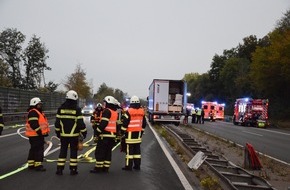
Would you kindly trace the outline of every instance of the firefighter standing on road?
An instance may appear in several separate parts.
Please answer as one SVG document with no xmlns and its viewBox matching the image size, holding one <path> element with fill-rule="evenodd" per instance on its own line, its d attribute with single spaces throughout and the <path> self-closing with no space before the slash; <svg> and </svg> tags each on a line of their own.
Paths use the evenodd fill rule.
<svg viewBox="0 0 290 190">
<path fill-rule="evenodd" d="M 201 123 L 204 124 L 204 114 L 205 116 L 204 108 L 202 108 L 201 111 Z"/>
<path fill-rule="evenodd" d="M 4 123 L 2 111 L 2 107 L 0 105 L 0 135 L 1 137 L 4 126 Z"/>
<path fill-rule="evenodd" d="M 198 109 L 196 113 L 196 117 L 197 117 L 196 123 L 199 123 L 200 125 L 201 121 L 201 109 Z"/>
<path fill-rule="evenodd" d="M 79 135 L 86 139 L 87 130 L 85 125 L 83 119 L 81 108 L 77 105 L 78 95 L 75 91 L 71 90 L 66 93 L 66 100 L 58 109 L 56 117 L 55 126 L 55 131 L 58 137 L 60 138 L 61 146 L 60 152 L 57 164 L 57 169 L 56 174 L 62 176 L 65 165 L 67 154 L 68 147 L 70 147 L 70 175 L 74 175 L 78 174 L 77 167 L 77 155 L 79 139 Z"/>
<path fill-rule="evenodd" d="M 42 103 L 40 99 L 41 98 L 35 97 L 30 100 L 30 107 L 28 108 L 28 112 L 26 124 L 26 135 L 29 139 L 30 144 L 31 146 L 29 151 L 28 160 L 28 167 L 29 169 L 33 169 L 36 171 L 46 171 L 42 164 L 44 155 L 44 137 L 48 135 L 50 131 L 49 124 L 47 119 L 42 111 Z"/>
<path fill-rule="evenodd" d="M 95 153 L 95 157 L 96 161 L 95 166 L 90 172 L 93 173 L 108 172 L 111 164 L 112 150 L 112 149 L 115 145 L 116 141 L 116 132 L 118 115 L 115 103 L 116 102 L 114 97 L 110 96 L 106 96 L 104 99 L 104 108 L 100 124 L 97 128 L 97 136 L 98 138 Z"/>
<path fill-rule="evenodd" d="M 102 115 L 103 108 L 101 103 L 98 103 L 96 107 L 94 113 L 93 111 L 93 115 L 92 115 L 90 120 L 92 124 L 92 126 L 94 133 L 94 142 L 97 142 L 97 128 L 100 124 L 101 119 Z"/>
<path fill-rule="evenodd" d="M 125 165 L 126 166 L 121 169 L 124 170 L 131 171 L 132 167 L 137 170 L 140 170 L 141 160 L 141 150 L 140 146 L 142 141 L 142 135 L 146 126 L 145 114 L 143 108 L 140 107 L 140 101 L 138 97 L 136 96 L 132 96 L 130 100 L 130 107 L 122 117 L 123 123 L 122 131 L 125 135 L 126 149 L 126 154 Z M 134 163 L 134 168 L 133 166 Z"/>
<path fill-rule="evenodd" d="M 196 123 L 196 110 L 194 109 L 192 109 L 192 119 L 191 123 Z"/>
</svg>

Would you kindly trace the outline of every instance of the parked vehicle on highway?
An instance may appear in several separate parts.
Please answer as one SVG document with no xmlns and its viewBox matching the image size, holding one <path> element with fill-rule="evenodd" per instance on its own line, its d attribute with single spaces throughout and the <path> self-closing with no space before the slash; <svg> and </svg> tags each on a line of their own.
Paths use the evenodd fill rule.
<svg viewBox="0 0 290 190">
<path fill-rule="evenodd" d="M 179 126 L 181 116 L 186 114 L 187 98 L 187 85 L 185 81 L 181 80 L 154 79 L 149 87 L 148 106 L 149 121 L 152 123 L 157 122 L 166 122 L 173 123 Z"/>
<path fill-rule="evenodd" d="M 216 110 L 217 102 L 203 101 L 202 102 L 202 107 L 204 110 L 204 118 L 205 120 L 214 121 L 216 120 Z"/>
<path fill-rule="evenodd" d="M 86 107 L 82 108 L 82 114 L 85 116 L 89 116 L 93 114 L 94 110 L 93 106 L 84 106 Z"/>
<path fill-rule="evenodd" d="M 218 103 L 216 106 L 216 120 L 224 120 L 224 114 L 225 104 L 224 103 L 222 104 Z"/>
<path fill-rule="evenodd" d="M 234 125 L 236 125 L 240 124 L 243 126 L 264 127 L 268 126 L 268 103 L 269 103 L 268 99 L 262 99 L 242 98 L 238 98 L 240 99 L 236 99 L 234 110 L 233 121 Z"/>
</svg>

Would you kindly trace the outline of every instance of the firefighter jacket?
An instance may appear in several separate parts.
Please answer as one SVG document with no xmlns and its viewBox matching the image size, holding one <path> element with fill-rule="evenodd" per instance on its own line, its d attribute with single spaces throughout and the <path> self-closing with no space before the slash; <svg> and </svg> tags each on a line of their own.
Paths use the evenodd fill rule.
<svg viewBox="0 0 290 190">
<path fill-rule="evenodd" d="M 142 135 L 146 126 L 145 114 L 143 109 L 141 108 L 129 108 L 123 117 L 123 123 L 122 130 L 124 134 L 125 132 L 125 139 L 126 143 L 131 144 L 137 143 L 141 143 L 142 139 Z"/>
<path fill-rule="evenodd" d="M 58 108 L 55 124 L 55 131 L 58 137 L 78 137 L 80 133 L 82 134 L 84 138 L 86 138 L 87 132 L 86 126 L 83 120 L 83 117 L 81 112 L 81 108 L 77 106 L 76 101 L 75 102 L 68 100 L 66 100 L 66 102 Z"/>
<path fill-rule="evenodd" d="M 33 108 L 29 110 L 26 122 L 26 131 L 25 135 L 28 137 L 30 137 L 42 135 L 47 136 L 50 131 L 49 124 L 47 119 L 44 113 L 39 110 L 35 108 Z"/>
<path fill-rule="evenodd" d="M 116 136 L 118 114 L 115 108 L 113 107 L 111 108 L 105 108 L 102 114 L 102 116 L 100 124 L 97 128 L 97 136 L 102 137 L 100 138 L 106 137 L 110 137 L 115 138 Z"/>
</svg>

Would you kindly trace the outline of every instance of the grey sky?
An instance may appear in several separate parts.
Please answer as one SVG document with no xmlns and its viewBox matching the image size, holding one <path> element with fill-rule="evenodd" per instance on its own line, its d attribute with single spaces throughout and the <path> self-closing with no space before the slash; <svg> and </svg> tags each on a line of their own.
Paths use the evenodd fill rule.
<svg viewBox="0 0 290 190">
<path fill-rule="evenodd" d="M 148 88 L 153 78 L 180 79 L 187 73 L 196 72 L 202 74 L 209 70 L 212 59 L 215 54 L 221 55 L 224 49 L 231 49 L 241 43 L 243 38 L 255 34 L 259 39 L 275 28 L 276 23 L 290 7 L 290 0 L 158 0 L 29 0 L 0 0 L 0 31 L 9 28 L 14 28 L 26 35 L 28 43 L 33 34 L 40 38 L 49 50 L 47 63 L 53 70 L 45 73 L 47 81 L 51 80 L 56 83 L 60 83 L 65 80 L 67 76 L 74 72 L 76 65 L 80 64 L 87 74 L 87 78 L 94 86 L 94 93 L 104 81 L 110 87 L 117 88 L 129 94 L 145 98 L 148 93 Z"/>
</svg>

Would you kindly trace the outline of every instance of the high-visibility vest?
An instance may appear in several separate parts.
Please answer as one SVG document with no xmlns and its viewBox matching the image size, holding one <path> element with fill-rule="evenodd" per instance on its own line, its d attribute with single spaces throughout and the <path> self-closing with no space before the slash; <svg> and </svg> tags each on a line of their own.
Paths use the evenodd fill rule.
<svg viewBox="0 0 290 190">
<path fill-rule="evenodd" d="M 105 128 L 104 130 L 108 132 L 111 132 L 116 133 L 116 129 L 117 123 L 118 115 L 117 111 L 112 110 L 108 108 L 106 108 L 110 110 L 111 114 L 111 116 L 108 122 L 108 124 Z"/>
<path fill-rule="evenodd" d="M 38 119 L 38 121 L 39 127 L 35 129 L 32 129 L 30 125 L 29 120 L 34 120 L 38 118 L 27 118 L 26 123 L 26 131 L 25 135 L 28 137 L 38 136 L 37 132 L 36 131 L 40 130 L 42 131 L 42 135 L 47 135 L 50 131 L 49 124 L 47 118 L 46 119 L 45 114 L 40 112 L 36 109 L 32 109 L 28 112 L 31 112 L 33 110 L 37 112 L 39 116 Z"/>
<path fill-rule="evenodd" d="M 129 108 L 128 111 L 130 115 L 130 121 L 128 126 L 127 131 L 130 132 L 142 131 L 142 126 L 144 114 L 144 110 L 142 109 L 137 109 Z"/>
</svg>

